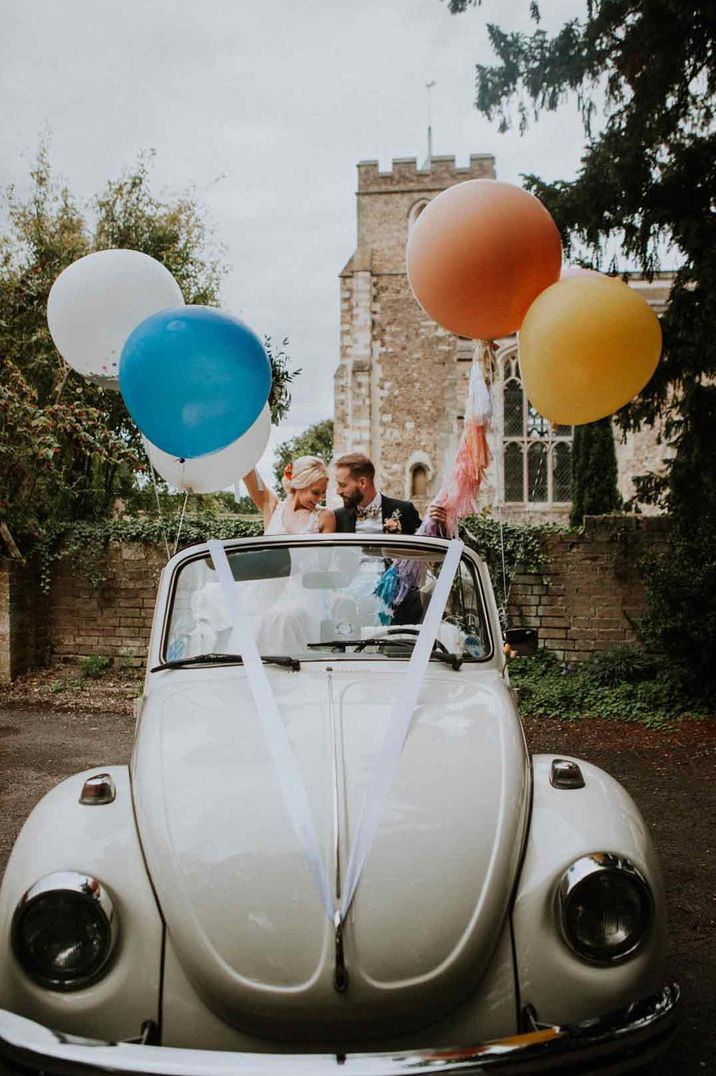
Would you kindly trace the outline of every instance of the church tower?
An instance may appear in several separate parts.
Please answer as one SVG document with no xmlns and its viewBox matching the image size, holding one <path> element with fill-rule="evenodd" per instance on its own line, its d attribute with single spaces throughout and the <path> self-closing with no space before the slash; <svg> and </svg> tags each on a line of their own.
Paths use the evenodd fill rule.
<svg viewBox="0 0 716 1076">
<path fill-rule="evenodd" d="M 494 156 L 473 155 L 467 167 L 457 167 L 453 156 L 437 156 L 419 168 L 415 159 L 394 159 L 391 170 L 382 173 L 374 160 L 358 163 L 357 218 L 357 249 L 340 275 L 341 321 L 340 361 L 335 376 L 335 456 L 352 451 L 366 452 L 375 461 L 382 489 L 392 496 L 411 499 L 424 508 L 453 459 L 458 443 L 473 346 L 438 327 L 422 310 L 410 291 L 405 264 L 405 247 L 409 229 L 429 200 L 446 188 L 466 179 L 495 178 Z"/>
</svg>

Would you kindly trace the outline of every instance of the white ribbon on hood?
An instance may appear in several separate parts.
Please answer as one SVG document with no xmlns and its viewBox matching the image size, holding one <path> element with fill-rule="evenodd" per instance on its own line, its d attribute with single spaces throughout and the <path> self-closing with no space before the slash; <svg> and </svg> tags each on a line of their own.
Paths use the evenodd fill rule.
<svg viewBox="0 0 716 1076">
<path fill-rule="evenodd" d="M 356 892 L 364 866 L 369 856 L 415 710 L 437 633 L 464 547 L 462 540 L 454 539 L 450 543 L 402 683 L 397 695 L 364 800 L 347 867 L 340 906 L 336 907 L 307 795 L 281 714 L 247 616 L 242 607 L 240 599 L 222 541 L 211 540 L 207 544 L 229 612 L 238 649 L 243 659 L 249 686 L 277 774 L 287 812 L 317 885 L 329 922 L 344 921 Z"/>
</svg>

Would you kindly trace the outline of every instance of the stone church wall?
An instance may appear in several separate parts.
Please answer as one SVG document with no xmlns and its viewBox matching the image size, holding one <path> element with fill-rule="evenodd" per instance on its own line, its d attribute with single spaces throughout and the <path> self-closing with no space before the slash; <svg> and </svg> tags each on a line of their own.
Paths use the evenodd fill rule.
<svg viewBox="0 0 716 1076">
<path fill-rule="evenodd" d="M 433 196 L 465 179 L 495 178 L 495 161 L 491 155 L 473 155 L 465 167 L 458 166 L 453 157 L 435 157 L 420 169 L 414 159 L 394 160 L 390 170 L 381 171 L 376 161 L 358 163 L 356 251 L 340 275 L 341 319 L 340 361 L 335 374 L 334 397 L 335 455 L 357 450 L 369 454 L 377 465 L 380 487 L 389 495 L 412 498 L 420 510 L 424 510 L 453 462 L 459 441 L 474 343 L 441 330 L 422 310 L 412 295 L 405 268 L 405 246 L 410 224 Z M 658 431 L 644 430 L 616 440 L 620 492 L 625 500 L 634 495 L 633 475 L 661 468 L 667 446 L 658 443 Z M 495 413 L 491 440 L 495 458 L 484 482 L 481 505 L 493 507 L 505 501 L 502 468 L 502 386 L 499 369 L 494 383 Z M 519 522 L 566 522 L 570 507 L 569 501 L 534 503 L 529 490 L 524 502 L 503 503 L 504 518 Z M 659 314 L 665 309 L 670 283 L 668 273 L 650 282 L 636 280 L 631 283 Z M 498 342 L 503 354 L 516 351 L 515 337 Z M 425 480 L 419 490 L 415 489 L 413 468 L 420 468 Z"/>
<path fill-rule="evenodd" d="M 418 464 L 428 472 L 425 494 L 413 498 L 420 509 L 425 508 L 457 446 L 459 434 L 458 406 L 460 375 L 457 357 L 465 351 L 464 343 L 435 324 L 414 301 L 405 270 L 405 241 L 411 216 L 436 193 L 463 179 L 494 177 L 494 159 L 488 155 L 472 156 L 467 167 L 457 167 L 453 157 L 433 157 L 430 167 L 418 168 L 415 160 L 395 160 L 390 171 L 381 172 L 376 162 L 362 162 L 358 167 L 358 245 L 355 253 L 341 274 L 341 355 L 335 378 L 335 454 L 361 450 L 374 458 L 384 492 L 401 498 L 411 494 L 411 467 Z"/>
</svg>

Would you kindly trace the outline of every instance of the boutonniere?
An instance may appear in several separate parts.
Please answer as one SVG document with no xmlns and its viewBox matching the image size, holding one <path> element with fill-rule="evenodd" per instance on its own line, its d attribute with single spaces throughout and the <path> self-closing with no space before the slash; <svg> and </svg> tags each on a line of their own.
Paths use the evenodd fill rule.
<svg viewBox="0 0 716 1076">
<path fill-rule="evenodd" d="M 402 533 L 401 514 L 401 510 L 397 507 L 391 515 L 391 516 L 384 521 L 384 532 L 389 533 Z"/>
</svg>

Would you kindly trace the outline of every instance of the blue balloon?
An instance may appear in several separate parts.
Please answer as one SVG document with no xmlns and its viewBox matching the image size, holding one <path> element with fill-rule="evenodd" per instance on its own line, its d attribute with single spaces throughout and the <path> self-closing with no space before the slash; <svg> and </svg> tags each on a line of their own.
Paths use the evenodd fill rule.
<svg viewBox="0 0 716 1076">
<path fill-rule="evenodd" d="M 119 369 L 119 384 L 128 411 L 144 435 L 157 447 L 179 458 L 194 458 L 220 450 L 236 440 L 251 427 L 266 404 L 271 386 L 271 366 L 265 350 L 257 335 L 240 320 L 217 309 L 201 306 L 187 306 L 155 313 L 139 324 L 128 338 L 122 351 Z"/>
</svg>

